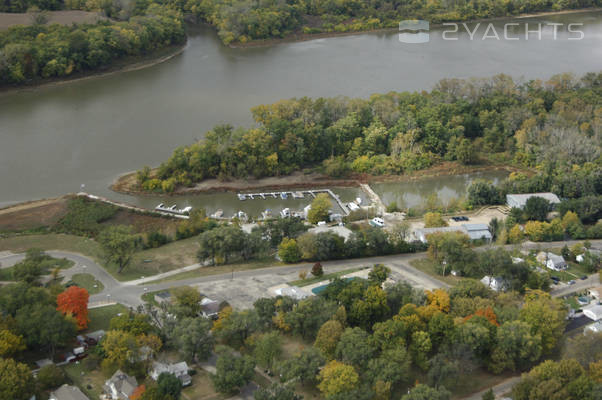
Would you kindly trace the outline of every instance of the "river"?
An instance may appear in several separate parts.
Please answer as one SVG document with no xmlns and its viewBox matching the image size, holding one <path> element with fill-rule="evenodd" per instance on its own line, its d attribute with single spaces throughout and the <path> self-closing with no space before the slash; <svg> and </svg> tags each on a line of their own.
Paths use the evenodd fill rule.
<svg viewBox="0 0 602 400">
<path fill-rule="evenodd" d="M 508 30 L 517 40 L 482 39 L 487 34 L 485 25 L 469 24 L 469 30 L 477 29 L 473 37 L 462 27 L 452 36 L 460 40 L 444 40 L 442 28 L 431 29 L 429 43 L 417 44 L 400 43 L 397 32 L 371 33 L 252 48 L 234 49 L 222 46 L 214 32 L 205 26 L 191 29 L 188 47 L 182 54 L 164 63 L 146 69 L 65 84 L 0 94 L 0 205 L 75 192 L 84 184 L 87 192 L 145 206 L 156 200 L 114 194 L 107 187 L 120 174 L 147 165 L 154 166 L 167 158 L 175 147 L 191 143 L 216 124 L 227 122 L 236 125 L 251 123 L 250 107 L 284 98 L 306 96 L 366 96 L 380 92 L 430 89 L 441 78 L 488 77 L 502 72 L 519 79 L 549 78 L 553 74 L 564 72 L 579 74 L 602 69 L 602 11 L 541 17 L 513 21 L 522 24 Z M 544 26 L 541 41 L 534 32 L 525 41 L 524 22 L 532 24 L 551 22 L 563 24 L 554 40 L 552 31 Z M 199 196 L 195 203 L 235 206 L 235 197 L 227 194 Z M 568 23 L 583 23 L 577 29 L 584 32 L 584 40 L 570 40 L 577 36 L 566 29 Z M 503 39 L 504 23 L 498 20 L 493 26 Z M 354 190 L 342 196 L 354 198 Z"/>
</svg>

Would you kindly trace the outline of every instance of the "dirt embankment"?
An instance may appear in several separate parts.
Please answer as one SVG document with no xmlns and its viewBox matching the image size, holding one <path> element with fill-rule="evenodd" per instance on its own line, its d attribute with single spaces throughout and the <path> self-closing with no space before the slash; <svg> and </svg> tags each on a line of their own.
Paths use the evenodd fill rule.
<svg viewBox="0 0 602 400">
<path fill-rule="evenodd" d="M 397 182 L 417 180 L 428 177 L 462 174 L 476 172 L 497 170 L 510 172 L 521 171 L 517 168 L 504 165 L 488 165 L 466 166 L 453 162 L 443 162 L 427 169 L 402 175 L 381 175 L 377 176 L 365 174 L 357 174 L 345 179 L 335 179 L 319 173 L 305 174 L 298 172 L 286 176 L 272 177 L 257 179 L 222 181 L 215 179 L 208 179 L 201 182 L 192 187 L 179 187 L 172 195 L 185 195 L 201 193 L 228 192 L 234 192 L 271 189 L 277 190 L 284 189 L 328 187 L 352 187 L 357 186 L 361 183 L 386 182 Z M 111 185 L 111 189 L 116 192 L 135 195 L 165 195 L 165 193 L 156 193 L 141 190 L 137 183 L 135 171 L 121 176 Z"/>
</svg>

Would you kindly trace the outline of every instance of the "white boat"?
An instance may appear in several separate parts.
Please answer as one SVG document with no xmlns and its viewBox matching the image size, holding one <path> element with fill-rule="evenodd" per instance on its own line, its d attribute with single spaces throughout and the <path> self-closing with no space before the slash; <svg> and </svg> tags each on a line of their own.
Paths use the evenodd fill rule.
<svg viewBox="0 0 602 400">
<path fill-rule="evenodd" d="M 356 211 L 360 209 L 360 208 L 355 202 L 351 202 L 347 204 L 347 208 L 348 207 L 350 211 Z"/>
<path fill-rule="evenodd" d="M 281 192 L 280 195 L 281 199 L 286 200 L 288 197 L 286 192 Z"/>
<path fill-rule="evenodd" d="M 362 199 L 359 197 L 357 197 L 355 201 L 355 202 L 357 205 L 361 205 L 362 203 Z"/>
<path fill-rule="evenodd" d="M 216 212 L 211 215 L 211 217 L 217 219 L 222 217 L 224 213 L 222 209 L 218 209 Z"/>
<path fill-rule="evenodd" d="M 242 201 L 245 200 L 246 200 L 246 195 L 241 193 L 238 194 L 238 199 Z"/>
<path fill-rule="evenodd" d="M 237 218 L 241 221 L 242 221 L 246 222 L 248 219 L 248 215 L 243 211 L 239 211 L 235 214 L 235 218 Z"/>
<path fill-rule="evenodd" d="M 155 210 L 158 211 L 172 214 L 176 214 L 180 215 L 189 214 L 193 207 L 189 206 L 188 206 L 182 209 L 178 209 L 176 204 L 168 207 L 165 206 L 164 203 L 161 203 L 155 207 Z"/>
<path fill-rule="evenodd" d="M 262 219 L 264 220 L 271 219 L 272 217 L 272 210 L 270 209 L 265 209 L 261 214 Z"/>
<path fill-rule="evenodd" d="M 291 212 L 289 208 L 286 208 L 282 210 L 281 209 L 280 216 L 283 218 L 287 218 L 291 216 Z"/>
<path fill-rule="evenodd" d="M 292 195 L 294 199 L 303 199 L 304 197 L 303 193 L 300 191 L 296 191 L 298 192 L 293 192 Z"/>
</svg>

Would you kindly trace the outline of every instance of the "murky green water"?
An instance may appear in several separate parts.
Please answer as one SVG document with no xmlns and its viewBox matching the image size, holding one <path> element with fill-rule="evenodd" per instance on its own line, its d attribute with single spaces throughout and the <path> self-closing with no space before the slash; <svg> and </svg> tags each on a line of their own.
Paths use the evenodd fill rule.
<svg viewBox="0 0 602 400">
<path fill-rule="evenodd" d="M 251 123 L 249 109 L 256 105 L 298 96 L 368 96 L 373 93 L 430 89 L 441 78 L 485 77 L 504 72 L 518 79 L 547 78 L 554 74 L 567 71 L 579 74 L 602 69 L 602 12 L 539 18 L 530 22 L 584 23 L 585 39 L 569 42 L 570 33 L 560 28 L 555 41 L 548 30 L 541 40 L 480 40 L 484 32 L 482 26 L 473 40 L 461 29 L 457 41 L 444 41 L 441 30 L 432 30 L 430 43 L 409 45 L 400 42 L 396 33 L 367 34 L 282 44 L 264 48 L 232 49 L 223 47 L 212 30 L 201 28 L 191 32 L 188 48 L 179 56 L 165 63 L 146 69 L 52 87 L 36 89 L 0 96 L 0 205 L 75 192 L 85 183 L 87 192 L 143 205 L 156 204 L 158 200 L 116 195 L 107 188 L 119 174 L 148 165 L 154 166 L 167 158 L 175 147 L 192 143 L 214 125 L 226 122 L 238 125 Z M 191 202 L 211 208 L 234 209 L 238 207 L 238 199 L 231 203 L 229 194 L 180 199 L 179 203 Z M 260 211 L 275 204 L 250 205 Z M 502 22 L 495 22 L 498 31 L 503 32 Z M 406 202 L 416 201 L 417 197 L 408 196 Z"/>
</svg>

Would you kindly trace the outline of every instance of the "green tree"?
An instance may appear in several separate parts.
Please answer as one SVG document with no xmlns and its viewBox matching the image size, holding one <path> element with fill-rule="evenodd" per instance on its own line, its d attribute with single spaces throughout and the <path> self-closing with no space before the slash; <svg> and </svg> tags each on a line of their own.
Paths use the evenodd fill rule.
<svg viewBox="0 0 602 400">
<path fill-rule="evenodd" d="M 0 400 L 27 400 L 32 396 L 34 388 L 34 379 L 28 366 L 11 359 L 0 358 Z"/>
<path fill-rule="evenodd" d="M 200 313 L 201 309 L 200 303 L 202 299 L 200 292 L 195 288 L 188 286 L 182 286 L 170 290 L 174 298 L 174 305 L 173 309 L 177 317 L 181 318 L 188 317 L 195 317 Z"/>
<path fill-rule="evenodd" d="M 75 336 L 76 329 L 74 323 L 65 319 L 62 314 L 50 305 L 36 304 L 38 305 L 28 306 L 19 309 L 15 318 L 18 332 L 25 338 L 28 348 L 36 348 L 46 350 L 53 356 L 57 347 L 64 345 Z"/>
<path fill-rule="evenodd" d="M 124 313 L 121 315 L 113 317 L 110 321 L 109 330 L 120 330 L 130 332 L 136 336 L 143 334 L 150 333 L 153 329 L 153 325 L 151 324 L 149 316 L 145 314 L 131 312 L 129 313 Z"/>
<path fill-rule="evenodd" d="M 499 373 L 506 369 L 514 371 L 522 369 L 528 365 L 538 360 L 541 355 L 541 337 L 537 334 L 532 334 L 530 325 L 521 321 L 509 321 L 500 326 L 497 331 L 496 345 L 493 350 L 491 357 L 491 368 L 494 372 Z"/>
<path fill-rule="evenodd" d="M 16 335 L 7 329 L 0 329 L 0 357 L 5 357 L 7 358 L 21 351 L 25 350 L 26 346 L 22 336 Z"/>
<path fill-rule="evenodd" d="M 282 339 L 279 333 L 274 331 L 260 335 L 254 343 L 254 353 L 255 359 L 259 365 L 271 369 L 275 360 L 282 354 Z"/>
<path fill-rule="evenodd" d="M 228 350 L 219 350 L 216 366 L 216 373 L 211 378 L 215 389 L 221 393 L 230 394 L 235 392 L 250 382 L 254 375 L 255 363 L 251 357 L 246 356 L 238 357 Z"/>
<path fill-rule="evenodd" d="M 412 333 L 411 339 L 411 343 L 409 349 L 412 356 L 412 360 L 414 364 L 420 368 L 425 371 L 428 369 L 428 358 L 432 348 L 432 344 L 430 339 L 428 333 L 423 331 L 416 331 Z"/>
<path fill-rule="evenodd" d="M 531 326 L 533 334 L 541 336 L 542 350 L 542 355 L 549 354 L 556 346 L 564 331 L 565 323 L 566 309 L 563 305 L 560 300 L 551 298 L 549 294 L 539 291 L 534 291 L 527 294 L 525 303 L 523 307 L 520 311 L 520 320 L 525 322 Z"/>
<path fill-rule="evenodd" d="M 379 381 L 390 383 L 393 387 L 401 383 L 407 383 L 410 375 L 411 357 L 403 346 L 398 346 L 386 350 L 377 358 L 372 358 L 367 365 L 367 375 L 369 380 L 374 384 Z"/>
<path fill-rule="evenodd" d="M 321 366 L 323 366 L 325 362 L 324 358 L 316 348 L 312 347 L 309 347 L 304 349 L 298 354 L 284 362 L 282 366 L 283 376 L 286 380 L 297 378 L 304 384 L 313 384 L 317 382 L 318 375 Z"/>
<path fill-rule="evenodd" d="M 448 400 L 451 398 L 451 394 L 447 389 L 443 388 L 436 389 L 423 384 L 419 384 L 411 389 L 409 393 L 401 397 L 401 400 Z"/>
<path fill-rule="evenodd" d="M 380 286 L 385 282 L 391 271 L 389 268 L 382 264 L 375 264 L 371 271 L 368 273 L 368 278 L 372 283 Z"/>
<path fill-rule="evenodd" d="M 298 245 L 295 239 L 290 239 L 285 237 L 282 241 L 278 247 L 278 255 L 283 262 L 290 263 L 295 263 L 300 261 L 302 255 Z"/>
<path fill-rule="evenodd" d="M 177 321 L 174 328 L 169 337 L 169 341 L 187 361 L 206 360 L 211 354 L 213 348 L 214 340 L 210 332 L 212 325 L 211 321 L 204 318 L 197 317 L 195 318 L 184 318 Z"/>
<path fill-rule="evenodd" d="M 373 356 L 375 352 L 375 349 L 371 343 L 369 334 L 360 328 L 357 327 L 353 328 L 348 328 L 342 333 L 339 341 L 336 347 L 336 357 L 345 363 L 353 365 L 361 369 L 366 366 L 368 362 Z"/>
<path fill-rule="evenodd" d="M 459 143 L 455 150 L 455 155 L 457 160 L 461 163 L 465 165 L 472 164 L 476 161 L 476 152 L 472 143 L 467 138 L 463 138 Z"/>
<path fill-rule="evenodd" d="M 130 263 L 134 254 L 141 248 L 141 237 L 132 233 L 131 227 L 121 226 L 111 226 L 104 229 L 98 236 L 98 240 L 103 250 L 108 261 L 113 262 L 118 265 L 118 273 L 121 273 Z"/>
<path fill-rule="evenodd" d="M 321 221 L 328 221 L 329 211 L 332 207 L 332 203 L 328 194 L 324 193 L 319 193 L 316 197 L 311 204 L 311 208 L 308 213 L 307 217 L 310 223 L 315 224 Z"/>
<path fill-rule="evenodd" d="M 157 382 L 157 387 L 159 391 L 160 395 L 165 397 L 170 396 L 174 399 L 179 399 L 182 388 L 182 384 L 180 380 L 174 375 L 170 373 L 164 372 L 159 375 Z"/>
<path fill-rule="evenodd" d="M 482 395 L 482 400 L 495 400 L 495 395 L 492 389 L 490 388 L 489 390 Z"/>
<path fill-rule="evenodd" d="M 47 365 L 41 368 L 38 372 L 37 376 L 37 380 L 42 389 L 49 390 L 60 386 L 66 382 L 65 374 L 61 368 L 53 364 L 51 365 Z"/>
<path fill-rule="evenodd" d="M 526 219 L 528 220 L 545 221 L 550 210 L 550 203 L 547 199 L 535 196 L 532 196 L 526 201 L 525 206 L 523 211 Z"/>
<path fill-rule="evenodd" d="M 322 354 L 325 358 L 330 359 L 334 358 L 336 348 L 344 329 L 340 322 L 335 320 L 329 320 L 320 327 L 314 345 Z"/>
</svg>

